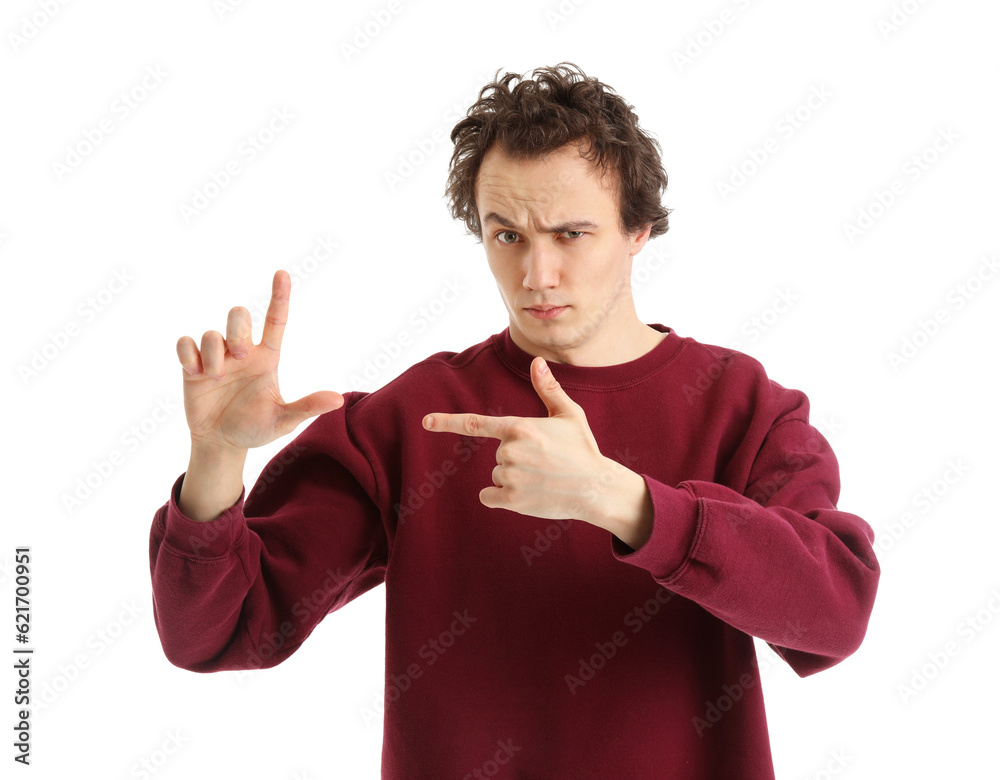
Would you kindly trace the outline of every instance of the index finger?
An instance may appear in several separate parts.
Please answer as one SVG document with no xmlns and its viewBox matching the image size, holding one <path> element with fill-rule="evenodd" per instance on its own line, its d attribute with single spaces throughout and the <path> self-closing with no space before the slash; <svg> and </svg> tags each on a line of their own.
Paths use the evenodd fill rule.
<svg viewBox="0 0 1000 780">
<path fill-rule="evenodd" d="M 273 277 L 271 297 L 264 325 L 261 344 L 277 352 L 280 347 L 287 319 L 290 293 L 290 278 L 287 272 L 283 270 L 278 270 Z"/>
<path fill-rule="evenodd" d="M 473 413 L 435 413 L 424 416 L 422 423 L 424 428 L 431 431 L 451 432 L 471 436 L 500 438 L 504 435 L 510 418 L 504 417 L 495 417 Z"/>
</svg>

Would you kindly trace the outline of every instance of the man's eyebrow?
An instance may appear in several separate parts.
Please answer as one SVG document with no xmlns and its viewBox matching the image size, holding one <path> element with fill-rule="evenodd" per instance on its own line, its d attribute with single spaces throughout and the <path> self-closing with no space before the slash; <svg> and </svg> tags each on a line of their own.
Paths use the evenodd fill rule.
<svg viewBox="0 0 1000 780">
<path fill-rule="evenodd" d="M 599 227 L 597 223 L 589 220 L 572 220 L 549 227 L 542 227 L 541 232 L 560 233 L 570 231 L 580 231 L 586 229 L 596 229 Z M 521 229 L 515 223 L 492 210 L 484 217 L 483 224 L 494 222 L 508 229 L 517 230 Z"/>
</svg>

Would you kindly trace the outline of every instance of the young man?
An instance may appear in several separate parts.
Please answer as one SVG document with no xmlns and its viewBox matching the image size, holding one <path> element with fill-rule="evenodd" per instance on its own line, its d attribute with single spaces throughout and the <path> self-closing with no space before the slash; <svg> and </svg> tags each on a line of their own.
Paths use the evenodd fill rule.
<svg viewBox="0 0 1000 780">
<path fill-rule="evenodd" d="M 558 65 L 512 87 L 513 73 L 493 82 L 451 133 L 455 146 L 448 186 L 452 212 L 481 240 L 509 316 L 509 327 L 464 351 L 431 355 L 374 393 L 321 391 L 287 405 L 278 392 L 276 371 L 291 282 L 285 271 L 276 273 L 261 344 L 251 344 L 249 311 L 234 307 L 225 332 L 177 342 L 193 449 L 188 467 L 153 520 L 150 551 L 155 620 L 165 654 L 173 664 L 198 672 L 270 667 L 287 659 L 326 615 L 379 584 L 386 584 L 386 687 L 382 777 L 427 778 L 773 778 L 773 770 L 753 635 L 762 638 L 802 677 L 830 667 L 854 652 L 864 638 L 880 575 L 867 522 L 838 508 L 838 463 L 827 441 L 809 424 L 807 396 L 770 380 L 757 360 L 638 320 L 629 285 L 632 257 L 668 226 L 660 196 L 667 184 L 657 149 L 620 96 L 572 66 Z M 248 448 L 265 444 L 320 415 L 280 452 L 244 500 L 242 469 Z"/>
</svg>

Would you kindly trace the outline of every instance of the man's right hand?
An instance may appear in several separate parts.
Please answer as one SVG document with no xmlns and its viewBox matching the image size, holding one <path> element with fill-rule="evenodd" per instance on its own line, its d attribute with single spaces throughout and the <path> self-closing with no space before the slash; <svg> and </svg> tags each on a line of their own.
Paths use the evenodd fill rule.
<svg viewBox="0 0 1000 780">
<path fill-rule="evenodd" d="M 183 391 L 185 411 L 194 449 L 205 451 L 240 452 L 264 445 L 290 432 L 306 419 L 339 408 L 345 402 L 342 395 L 332 391 L 315 392 L 292 403 L 284 403 L 278 387 L 277 369 L 281 342 L 288 313 L 291 282 L 288 272 L 279 269 L 273 277 L 272 293 L 260 344 L 254 345 L 251 340 L 251 317 L 246 307 L 233 307 L 229 313 L 225 338 L 217 331 L 206 331 L 202 337 L 200 352 L 193 338 L 184 335 L 177 341 L 176 351 L 183 369 Z"/>
</svg>

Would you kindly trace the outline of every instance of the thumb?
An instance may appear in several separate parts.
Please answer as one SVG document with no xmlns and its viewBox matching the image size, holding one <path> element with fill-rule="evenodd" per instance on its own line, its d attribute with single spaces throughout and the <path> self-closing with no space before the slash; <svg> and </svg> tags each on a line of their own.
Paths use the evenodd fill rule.
<svg viewBox="0 0 1000 780">
<path fill-rule="evenodd" d="M 543 358 L 538 356 L 533 359 L 530 369 L 532 383 L 536 391 L 548 410 L 550 417 L 554 415 L 572 413 L 578 408 L 576 402 L 572 400 L 552 374 Z"/>
<path fill-rule="evenodd" d="M 276 427 L 283 430 L 282 435 L 291 431 L 306 419 L 340 408 L 345 403 L 342 395 L 333 391 L 318 391 L 290 403 L 285 404 L 281 412 Z"/>
</svg>

